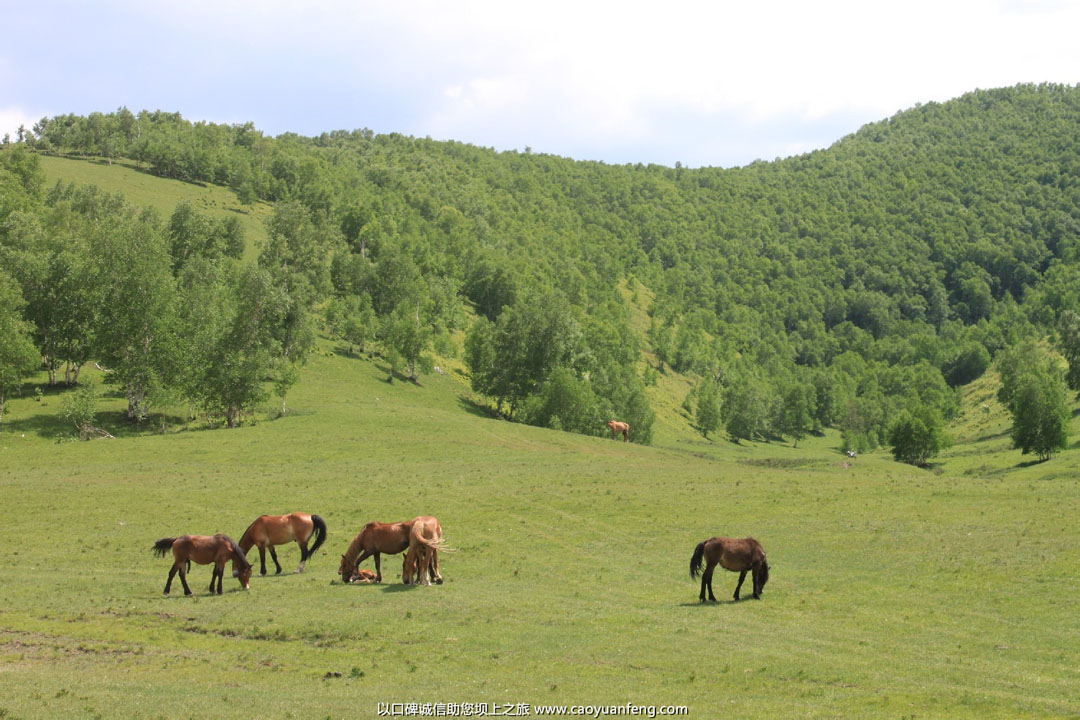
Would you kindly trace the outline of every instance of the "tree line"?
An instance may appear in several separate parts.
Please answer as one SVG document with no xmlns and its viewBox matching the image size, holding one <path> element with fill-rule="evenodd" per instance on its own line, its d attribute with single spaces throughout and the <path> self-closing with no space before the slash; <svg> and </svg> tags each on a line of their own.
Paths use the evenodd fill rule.
<svg viewBox="0 0 1080 720">
<path fill-rule="evenodd" d="M 293 318 L 293 333 L 308 332 L 314 307 L 336 335 L 352 348 L 379 341 L 403 373 L 423 372 L 433 347 L 451 353 L 453 331 L 467 332 L 463 350 L 475 388 L 507 417 L 554 427 L 590 429 L 599 415 L 649 416 L 644 387 L 672 369 L 699 380 L 684 404 L 688 419 L 706 435 L 722 428 L 733 439 L 799 438 L 827 427 L 840 427 L 846 446 L 859 451 L 887 444 L 897 421 L 955 416 L 958 388 L 983 374 L 1003 351 L 1026 341 L 1062 334 L 1063 320 L 1080 307 L 1080 89 L 1046 84 L 974 92 L 951 102 L 925 104 L 862 128 L 824 151 L 735 169 L 608 165 L 360 130 L 327 132 L 317 137 L 265 136 L 251 125 L 191 123 L 174 113 L 142 111 L 44 118 L 14 144 L 27 149 L 133 162 L 162 175 L 229 185 L 242 201 L 271 200 L 318 237 L 320 271 L 307 278 L 275 276 L 309 314 Z M 646 337 L 629 330 L 628 305 L 616 286 L 621 281 L 651 293 Z M 280 377 L 292 365 L 287 332 L 274 339 Z M 209 255 L 228 257 L 229 230 L 222 228 Z M 465 303 L 478 318 L 465 327 Z M 172 257 L 174 278 L 187 259 Z"/>
</svg>

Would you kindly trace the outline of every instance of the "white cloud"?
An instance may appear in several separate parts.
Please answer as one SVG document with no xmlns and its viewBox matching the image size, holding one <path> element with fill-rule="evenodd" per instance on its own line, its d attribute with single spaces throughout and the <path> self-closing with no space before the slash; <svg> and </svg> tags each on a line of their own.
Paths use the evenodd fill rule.
<svg viewBox="0 0 1080 720">
<path fill-rule="evenodd" d="M 48 113 L 34 113 L 17 106 L 10 106 L 8 107 L 0 108 L 0 138 L 5 134 L 9 134 L 13 142 L 16 138 L 17 129 L 21 126 L 25 127 L 27 131 L 31 130 L 34 124 Z"/>
<path fill-rule="evenodd" d="M 1080 45 L 1072 37 L 1080 23 L 1080 3 L 1057 0 L 917 0 L 888 4 L 851 0 L 671 0 L 661 3 L 632 0 L 549 0 L 543 3 L 496 0 L 413 0 L 409 2 L 340 0 L 232 2 L 225 0 L 192 0 L 182 3 L 146 3 L 141 0 L 105 0 L 79 20 L 70 56 L 92 58 L 94 80 L 103 84 L 72 101 L 63 64 L 33 87 L 52 94 L 36 101 L 9 93 L 10 104 L 59 106 L 59 112 L 79 112 L 93 99 L 98 108 L 162 106 L 191 116 L 254 119 L 263 129 L 306 133 L 361 126 L 504 148 L 533 146 L 537 151 L 609 159 L 608 150 L 618 147 L 627 161 L 638 146 L 642 161 L 730 164 L 732 156 L 716 150 L 757 143 L 737 156 L 769 156 L 774 148 L 816 147 L 918 102 L 943 101 L 974 89 L 1044 81 L 1073 83 L 1080 79 Z M 96 22 L 143 45 L 112 55 L 78 47 L 96 36 Z M 819 134 L 841 121 L 848 124 L 833 137 Z M 0 49 L 0 68 L 17 56 Z"/>
</svg>

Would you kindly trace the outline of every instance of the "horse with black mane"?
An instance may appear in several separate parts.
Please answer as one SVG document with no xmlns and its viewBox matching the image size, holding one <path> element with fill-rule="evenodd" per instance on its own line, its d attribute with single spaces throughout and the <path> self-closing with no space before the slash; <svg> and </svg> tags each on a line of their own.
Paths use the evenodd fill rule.
<svg viewBox="0 0 1080 720">
<path fill-rule="evenodd" d="M 735 539 L 731 538 L 714 537 L 697 545 L 690 561 L 690 576 L 692 580 L 703 570 L 699 600 L 704 603 L 707 589 L 709 600 L 716 601 L 712 587 L 713 570 L 717 564 L 730 571 L 739 572 L 740 576 L 734 594 L 734 600 L 738 601 L 741 587 L 748 571 L 752 572 L 753 598 L 758 599 L 769 577 L 769 568 L 763 548 L 754 538 Z"/>
<path fill-rule="evenodd" d="M 265 559 L 267 548 L 276 567 L 276 574 L 280 574 L 282 569 L 273 546 L 296 541 L 301 551 L 301 560 L 296 572 L 300 573 L 304 571 L 308 559 L 312 557 L 325 540 L 327 531 L 326 524 L 320 516 L 301 512 L 295 512 L 284 515 L 261 515 L 246 529 L 239 543 L 241 551 L 246 555 L 253 545 L 258 545 L 260 560 L 260 575 L 267 575 Z M 313 537 L 315 541 L 309 550 L 307 544 Z"/>
</svg>

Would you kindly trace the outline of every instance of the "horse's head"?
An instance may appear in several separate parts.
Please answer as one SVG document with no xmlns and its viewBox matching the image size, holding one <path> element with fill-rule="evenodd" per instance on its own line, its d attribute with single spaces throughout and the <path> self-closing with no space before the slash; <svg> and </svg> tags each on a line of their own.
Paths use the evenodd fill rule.
<svg viewBox="0 0 1080 720">
<path fill-rule="evenodd" d="M 402 580 L 403 584 L 408 585 L 412 584 L 413 577 L 416 576 L 418 581 L 418 553 L 411 547 L 406 553 L 403 561 L 402 572 Z"/>
<path fill-rule="evenodd" d="M 338 572 L 344 583 L 351 583 L 354 568 L 349 567 L 350 564 L 345 555 L 342 554 Z"/>
<path fill-rule="evenodd" d="M 233 565 L 233 576 L 237 578 L 241 584 L 243 589 L 247 590 L 250 589 L 250 581 L 253 569 L 253 565 L 246 562 L 241 566 L 238 560 L 234 560 Z"/>
</svg>

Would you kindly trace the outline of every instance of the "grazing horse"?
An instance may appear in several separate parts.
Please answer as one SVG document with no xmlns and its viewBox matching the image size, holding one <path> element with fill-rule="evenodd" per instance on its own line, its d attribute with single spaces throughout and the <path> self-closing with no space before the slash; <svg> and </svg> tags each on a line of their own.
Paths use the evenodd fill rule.
<svg viewBox="0 0 1080 720">
<path fill-rule="evenodd" d="M 436 518 L 429 516 L 422 516 L 414 519 L 410 533 L 408 552 L 403 562 L 402 579 L 403 584 L 422 584 L 430 587 L 432 579 L 437 584 L 442 584 L 443 580 L 438 567 L 438 551 L 443 545 L 441 526 Z"/>
<path fill-rule="evenodd" d="M 381 554 L 397 554 L 407 549 L 409 545 L 409 535 L 412 525 L 412 521 L 406 522 L 388 523 L 370 522 L 354 537 L 341 561 L 338 572 L 344 582 L 349 583 L 360 562 L 370 556 L 374 556 L 376 571 L 375 582 L 380 583 L 382 579 L 380 558 Z"/>
<path fill-rule="evenodd" d="M 164 538 L 157 540 L 152 549 L 157 556 L 162 557 L 171 549 L 174 559 L 163 594 L 169 597 L 172 580 L 178 571 L 185 595 L 193 594 L 186 581 L 186 571 L 192 560 L 199 564 L 215 564 L 209 588 L 212 595 L 215 591 L 215 579 L 217 594 L 222 594 L 222 583 L 224 564 L 231 559 L 233 564 L 234 576 L 238 577 L 243 589 L 249 589 L 252 566 L 234 541 L 226 535 L 218 534 L 213 536 L 189 535 L 173 538 Z"/>
<path fill-rule="evenodd" d="M 690 561 L 690 576 L 693 580 L 703 569 L 703 560 L 705 564 L 701 582 L 700 601 L 705 602 L 707 587 L 709 600 L 716 601 L 712 587 L 713 568 L 718 564 L 730 571 L 741 572 L 734 594 L 734 601 L 739 601 L 739 592 L 748 571 L 752 571 L 753 598 L 758 600 L 769 575 L 769 569 L 765 553 L 761 545 L 753 538 L 734 539 L 728 538 L 714 537 L 697 545 Z"/>
<path fill-rule="evenodd" d="M 617 439 L 618 435 L 622 434 L 625 442 L 629 442 L 630 425 L 626 423 L 613 420 L 609 420 L 606 424 L 609 429 L 613 432 L 613 439 Z"/>
<path fill-rule="evenodd" d="M 246 555 L 253 545 L 258 545 L 260 560 L 260 575 L 267 575 L 265 557 L 267 548 L 276 567 L 276 574 L 280 574 L 282 569 L 273 546 L 296 541 L 301 551 L 301 560 L 296 572 L 303 572 L 307 561 L 318 549 L 326 539 L 326 525 L 321 516 L 298 512 L 277 516 L 261 515 L 246 529 L 239 543 L 241 551 Z M 309 550 L 307 543 L 314 537 L 314 543 Z"/>
</svg>

